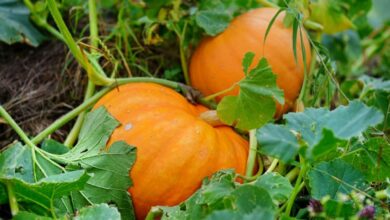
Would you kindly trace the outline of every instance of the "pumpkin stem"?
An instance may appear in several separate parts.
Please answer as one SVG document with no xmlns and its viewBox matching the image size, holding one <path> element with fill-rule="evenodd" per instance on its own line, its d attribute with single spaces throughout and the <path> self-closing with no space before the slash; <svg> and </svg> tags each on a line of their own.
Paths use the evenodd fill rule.
<svg viewBox="0 0 390 220">
<path fill-rule="evenodd" d="M 214 127 L 217 126 L 226 125 L 220 119 L 217 114 L 217 111 L 215 110 L 209 110 L 200 114 L 199 117 L 201 119 L 207 123 Z"/>
<path fill-rule="evenodd" d="M 304 103 L 300 100 L 297 100 L 294 105 L 294 111 L 297 112 L 303 112 L 305 109 Z"/>
</svg>

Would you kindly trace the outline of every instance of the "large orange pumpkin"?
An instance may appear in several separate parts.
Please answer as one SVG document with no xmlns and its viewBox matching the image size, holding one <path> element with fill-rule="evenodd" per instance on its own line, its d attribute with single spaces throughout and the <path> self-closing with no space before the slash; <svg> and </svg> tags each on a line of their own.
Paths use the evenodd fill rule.
<svg viewBox="0 0 390 220">
<path fill-rule="evenodd" d="M 192 105 L 183 97 L 173 90 L 156 84 L 148 83 L 134 83 L 121 86 L 105 95 L 94 107 L 105 106 L 114 117 L 121 122 L 121 126 L 115 129 L 109 141 L 108 147 L 114 142 L 122 140 L 137 147 L 137 156 L 135 164 L 130 172 L 134 185 L 128 190 L 131 194 L 137 218 L 143 219 L 151 207 L 157 205 L 176 205 L 194 193 L 201 184 L 202 179 L 221 169 L 233 168 L 239 173 L 243 174 L 245 170 L 248 151 L 248 145 L 247 141 L 234 132 L 230 127 L 224 126 L 213 127 L 199 118 L 199 114 L 208 109 L 200 105 Z"/>
<path fill-rule="evenodd" d="M 196 49 L 191 59 L 190 68 L 190 79 L 192 85 L 206 95 L 210 95 L 228 88 L 243 78 L 242 60 L 245 54 L 250 51 L 257 54 L 251 67 L 254 67 L 261 57 L 265 57 L 270 65 L 273 71 L 277 76 L 277 85 L 285 92 L 285 106 L 278 105 L 277 108 L 276 118 L 286 111 L 291 107 L 298 96 L 302 85 L 304 74 L 304 68 L 299 35 L 298 32 L 297 45 L 298 63 L 295 62 L 293 53 L 292 28 L 286 28 L 283 23 L 284 14 L 279 15 L 275 21 L 267 37 L 265 45 L 263 44 L 266 31 L 269 24 L 274 15 L 277 13 L 277 9 L 271 8 L 260 8 L 248 12 L 234 19 L 227 29 L 223 32 L 215 37 L 209 37 L 204 39 Z M 311 60 L 310 45 L 303 31 L 307 65 Z M 238 87 L 237 89 L 224 95 L 234 95 L 238 94 Z M 220 96 L 216 99 L 220 100 L 224 96 Z"/>
</svg>

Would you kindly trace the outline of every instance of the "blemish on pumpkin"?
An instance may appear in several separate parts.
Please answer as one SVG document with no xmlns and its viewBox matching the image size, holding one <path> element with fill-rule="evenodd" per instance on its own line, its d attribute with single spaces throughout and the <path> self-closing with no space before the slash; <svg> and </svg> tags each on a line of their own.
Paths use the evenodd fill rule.
<svg viewBox="0 0 390 220">
<path fill-rule="evenodd" d="M 125 124 L 124 128 L 127 132 L 128 131 L 134 126 L 130 123 L 126 123 L 128 124 Z"/>
</svg>

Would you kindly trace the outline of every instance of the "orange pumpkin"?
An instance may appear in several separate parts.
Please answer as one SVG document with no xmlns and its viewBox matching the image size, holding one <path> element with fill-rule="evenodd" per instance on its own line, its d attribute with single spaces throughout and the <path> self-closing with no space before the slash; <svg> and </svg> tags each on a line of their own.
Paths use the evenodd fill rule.
<svg viewBox="0 0 390 220">
<path fill-rule="evenodd" d="M 234 19 L 227 29 L 223 32 L 215 37 L 209 37 L 204 39 L 196 49 L 191 59 L 190 68 L 190 76 L 191 84 L 205 95 L 210 95 L 228 88 L 243 78 L 242 60 L 245 54 L 250 51 L 257 54 L 252 65 L 253 68 L 261 57 L 265 57 L 270 65 L 273 71 L 277 76 L 277 85 L 284 91 L 285 97 L 285 106 L 277 105 L 276 117 L 278 117 L 292 107 L 295 100 L 298 96 L 303 82 L 304 72 L 304 68 L 299 35 L 298 32 L 297 45 L 298 64 L 294 60 L 292 39 L 293 33 L 292 28 L 288 28 L 284 27 L 283 20 L 284 14 L 280 14 L 274 23 L 267 37 L 265 45 L 263 44 L 266 31 L 269 24 L 274 15 L 277 13 L 277 9 L 271 8 L 260 8 L 248 12 Z M 311 57 L 310 50 L 310 45 L 303 31 L 307 65 L 309 65 Z M 239 88 L 235 90 L 218 97 L 218 101 L 225 95 L 234 95 L 238 94 Z"/>
<path fill-rule="evenodd" d="M 109 141 L 108 146 L 117 141 L 123 140 L 129 144 L 137 147 L 137 156 L 135 164 L 131 170 L 130 175 L 133 181 L 133 186 L 128 190 L 131 194 L 137 218 L 143 219 L 151 207 L 157 205 L 176 205 L 183 201 L 196 191 L 201 184 L 202 179 L 221 169 L 232 168 L 242 175 L 245 171 L 248 149 L 248 142 L 233 131 L 230 127 L 224 126 L 213 127 L 201 119 L 198 115 L 208 109 L 200 105 L 192 105 L 183 97 L 173 90 L 156 84 L 148 83 L 135 83 L 124 85 L 108 93 L 96 104 L 95 108 L 103 105 L 115 118 L 121 122 L 121 126 L 115 129 Z"/>
</svg>

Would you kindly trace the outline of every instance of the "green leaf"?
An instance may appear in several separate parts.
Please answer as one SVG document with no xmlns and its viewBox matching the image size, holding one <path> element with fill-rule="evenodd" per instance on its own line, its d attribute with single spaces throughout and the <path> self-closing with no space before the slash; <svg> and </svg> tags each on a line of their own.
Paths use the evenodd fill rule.
<svg viewBox="0 0 390 220">
<path fill-rule="evenodd" d="M 358 101 L 353 101 L 347 106 L 341 106 L 329 113 L 329 117 L 327 119 L 325 123 L 325 127 L 331 129 L 337 137 L 341 138 L 346 139 L 360 135 L 364 131 L 370 126 L 374 126 L 383 121 L 384 116 L 380 111 L 372 107 L 368 107 L 362 103 Z"/>
<path fill-rule="evenodd" d="M 358 211 L 351 201 L 339 201 L 331 199 L 329 201 L 328 199 L 324 205 L 324 209 L 327 215 L 327 217 L 336 218 L 350 219 L 351 217 L 355 215 Z"/>
<path fill-rule="evenodd" d="M 312 168 L 308 173 L 308 177 L 311 195 L 314 199 L 320 199 L 326 196 L 331 196 L 329 197 L 333 199 L 337 199 L 337 193 L 349 194 L 352 190 L 357 189 L 364 191 L 365 184 L 364 180 L 364 176 L 357 170 L 353 167 L 347 163 L 340 159 L 339 159 L 328 162 L 322 162 Z"/>
<path fill-rule="evenodd" d="M 69 150 L 69 148 L 64 145 L 63 144 L 56 141 L 56 140 L 51 139 L 47 139 L 42 143 L 41 148 L 42 149 L 47 152 L 54 154 L 63 154 L 68 152 Z"/>
<path fill-rule="evenodd" d="M 232 16 L 227 12 L 223 10 L 201 10 L 196 13 L 195 19 L 198 26 L 203 29 L 208 35 L 215 36 L 225 30 L 228 26 L 232 18 Z"/>
<path fill-rule="evenodd" d="M 383 114 L 375 108 L 369 107 L 358 101 L 353 101 L 347 106 L 341 106 L 332 111 L 321 108 L 317 109 L 310 108 L 300 113 L 290 113 L 284 116 L 287 122 L 286 124 L 288 128 L 292 129 L 301 134 L 303 140 L 307 143 L 308 147 L 305 154 L 305 157 L 311 159 L 315 159 L 336 148 L 341 143 L 341 140 L 349 140 L 350 138 L 359 136 L 370 126 L 378 125 L 383 119 Z"/>
<path fill-rule="evenodd" d="M 65 159 L 63 160 L 74 161 L 79 160 L 86 157 L 100 153 L 102 149 L 104 149 L 109 138 L 113 131 L 120 123 L 110 115 L 104 107 L 100 107 L 86 115 L 85 121 L 81 129 L 76 146 L 67 153 L 60 156 Z"/>
<path fill-rule="evenodd" d="M 0 205 L 3 204 L 8 203 L 8 197 L 7 190 L 4 184 L 0 183 Z"/>
<path fill-rule="evenodd" d="M 14 192 L 18 200 L 37 204 L 38 205 L 48 211 L 54 208 L 52 205 L 54 199 L 59 198 L 63 196 L 68 195 L 73 191 L 82 189 L 89 178 L 88 174 L 83 170 L 74 171 L 51 176 L 42 179 L 35 183 L 28 183 L 20 179 L 16 178 L 1 178 L 0 180 L 3 182 L 7 181 L 8 183 L 12 184 Z"/>
<path fill-rule="evenodd" d="M 271 196 L 273 201 L 277 204 L 279 204 L 286 201 L 290 196 L 292 192 L 293 188 L 291 184 L 287 178 L 280 175 L 279 173 L 271 172 L 272 173 L 267 173 L 261 176 L 256 180 L 254 184 L 266 190 Z"/>
<path fill-rule="evenodd" d="M 271 220 L 275 219 L 275 214 L 273 211 L 265 209 L 259 208 L 255 208 L 252 212 L 248 213 L 239 213 L 229 210 L 216 211 L 207 216 L 206 220 L 218 220 L 222 219 L 237 220 L 251 220 L 256 219 L 267 220 Z"/>
<path fill-rule="evenodd" d="M 268 124 L 257 130 L 256 134 L 257 138 L 260 148 L 259 147 L 260 152 L 273 157 L 277 158 L 285 163 L 289 163 L 293 161 L 298 153 L 299 149 L 299 144 L 297 139 L 291 131 L 284 126 L 272 124 Z"/>
<path fill-rule="evenodd" d="M 233 199 L 234 197 L 235 206 L 238 212 L 247 214 L 251 213 L 254 209 L 259 208 L 262 210 L 272 212 L 276 209 L 275 208 L 270 195 L 268 194 L 266 190 L 260 187 L 258 187 L 250 185 L 245 185 L 245 184 L 233 191 L 232 193 Z"/>
<path fill-rule="evenodd" d="M 243 71 L 246 77 L 248 75 L 248 71 L 250 66 L 253 62 L 254 56 L 255 58 L 255 53 L 251 52 L 247 52 L 244 56 L 244 57 L 242 61 Z"/>
<path fill-rule="evenodd" d="M 134 219 L 134 212 L 132 208 L 132 203 L 127 189 L 132 185 L 129 175 L 129 171 L 135 161 L 136 149 L 128 145 L 124 142 L 116 142 L 106 151 L 106 144 L 112 132 L 120 124 L 107 111 L 103 106 L 87 114 L 86 119 L 80 133 L 78 142 L 74 148 L 65 154 L 59 155 L 63 160 L 68 161 L 67 170 L 81 169 L 85 169 L 91 176 L 84 189 L 79 192 L 72 192 L 72 201 L 75 208 L 79 209 L 87 205 L 91 205 L 110 202 L 115 203 L 123 219 Z"/>
<path fill-rule="evenodd" d="M 276 77 L 273 73 L 266 60 L 262 58 L 254 69 L 252 69 L 246 77 L 238 83 L 240 90 L 238 96 L 228 96 L 224 97 L 217 107 L 217 111 L 218 115 L 222 121 L 229 125 L 235 125 L 235 127 L 239 129 L 248 130 L 260 127 L 272 119 L 274 115 L 276 106 L 275 100 L 283 104 L 284 100 L 283 91 L 278 88 L 276 84 Z M 244 63 L 243 69 L 246 69 L 247 60 Z M 247 54 L 245 59 L 246 59 L 251 56 Z"/>
<path fill-rule="evenodd" d="M 390 92 L 390 80 L 384 80 L 380 78 L 375 78 L 365 75 L 361 77 L 360 76 L 360 81 L 363 82 L 364 85 L 367 90 L 379 90 L 387 92 Z"/>
<path fill-rule="evenodd" d="M 209 179 L 205 179 L 200 189 L 188 199 L 180 205 L 172 207 L 155 207 L 152 209 L 152 213 L 157 213 L 162 212 L 162 219 L 219 219 L 229 215 L 231 216 L 227 219 L 275 219 L 275 206 L 269 193 L 263 188 L 255 184 L 239 184 L 234 182 L 235 178 L 235 174 L 230 170 L 225 170 L 216 173 Z M 264 185 L 268 184 L 262 183 Z"/>
<path fill-rule="evenodd" d="M 16 0 L 9 0 L 0 2 L 0 40 L 8 44 L 21 43 L 25 43 L 35 47 L 39 45 L 45 38 L 29 21 L 29 11 L 20 1 Z"/>
<path fill-rule="evenodd" d="M 101 204 L 97 205 L 94 205 L 90 207 L 85 207 L 81 209 L 80 210 L 77 216 L 75 216 L 74 220 L 92 220 L 101 219 L 112 220 L 121 219 L 120 214 L 116 208 L 115 207 L 111 207 L 106 204 Z"/>
<path fill-rule="evenodd" d="M 41 216 L 34 213 L 23 211 L 19 211 L 17 215 L 13 217 L 13 220 L 51 220 L 53 219 L 45 216 Z"/>
<path fill-rule="evenodd" d="M 322 131 L 322 137 L 320 141 L 313 146 L 310 147 L 310 150 L 306 152 L 306 157 L 311 159 L 316 160 L 329 154 L 329 152 L 335 151 L 338 146 L 343 145 L 344 141 L 335 137 L 332 131 L 326 128 L 325 127 Z"/>
<path fill-rule="evenodd" d="M 18 141 L 17 143 L 13 144 L 8 147 L 1 153 L 0 158 L 0 178 L 17 178 L 25 181 L 26 182 L 34 182 L 32 157 L 31 150 L 27 147 L 23 145 Z"/>
<path fill-rule="evenodd" d="M 93 175 L 92 176 L 82 191 L 72 193 L 72 199 L 75 207 L 80 208 L 89 205 L 112 202 L 116 204 L 121 214 L 122 218 L 127 219 L 134 219 L 134 213 L 132 207 L 132 203 L 128 192 L 127 191 L 132 184 L 129 175 L 130 168 L 135 162 L 136 149 L 128 145 L 124 142 L 115 142 L 110 148 L 108 152 L 104 151 L 98 154 L 83 158 L 73 162 Z M 74 167 L 69 166 L 68 169 L 74 169 Z"/>
<path fill-rule="evenodd" d="M 365 175 L 368 181 L 382 181 L 386 180 L 389 176 L 390 172 L 390 145 L 385 139 L 381 138 L 371 138 L 365 144 L 357 149 L 353 149 L 352 152 L 357 152 L 342 158 L 345 159 L 344 160 L 357 169 Z"/>
</svg>

